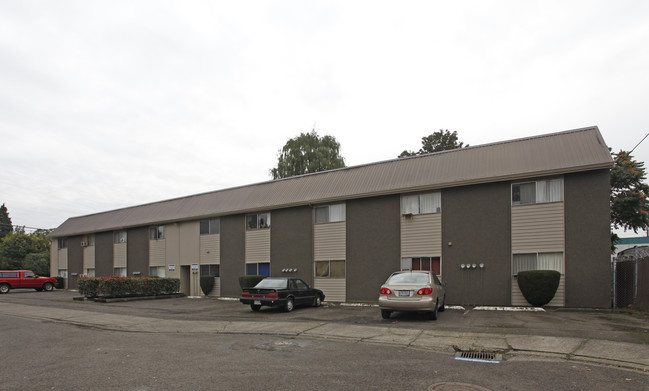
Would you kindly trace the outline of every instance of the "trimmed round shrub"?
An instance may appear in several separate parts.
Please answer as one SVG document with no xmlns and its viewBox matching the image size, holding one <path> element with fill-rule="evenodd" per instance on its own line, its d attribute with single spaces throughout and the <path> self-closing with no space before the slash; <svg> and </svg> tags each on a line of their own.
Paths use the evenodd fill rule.
<svg viewBox="0 0 649 391">
<path fill-rule="evenodd" d="M 56 288 L 59 289 L 65 289 L 65 278 L 60 276 L 56 276 L 52 278 L 55 278 L 57 281 Z"/>
<path fill-rule="evenodd" d="M 254 287 L 258 283 L 265 278 L 267 278 L 265 276 L 257 275 L 246 275 L 244 276 L 240 276 L 238 280 L 239 284 L 242 289 Z"/>
<path fill-rule="evenodd" d="M 201 289 L 206 296 L 213 290 L 215 281 L 213 276 L 200 276 L 200 285 Z"/>
<path fill-rule="evenodd" d="M 527 271 L 519 272 L 517 277 L 518 285 L 525 299 L 532 305 L 536 307 L 540 307 L 550 302 L 553 298 L 557 290 L 561 276 L 560 272 L 552 270 L 533 270 L 531 271 Z"/>
</svg>

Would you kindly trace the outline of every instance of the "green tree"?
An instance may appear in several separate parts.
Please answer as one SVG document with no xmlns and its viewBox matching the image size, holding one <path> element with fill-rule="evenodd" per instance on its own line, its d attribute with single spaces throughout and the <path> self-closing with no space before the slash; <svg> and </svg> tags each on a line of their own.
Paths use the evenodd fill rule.
<svg viewBox="0 0 649 391">
<path fill-rule="evenodd" d="M 418 152 L 404 150 L 398 157 L 400 158 L 436 152 L 461 148 L 470 146 L 458 141 L 457 131 L 450 132 L 449 130 L 440 129 L 440 130 L 428 136 L 422 138 L 422 146 Z"/>
<path fill-rule="evenodd" d="M 610 179 L 611 183 L 610 208 L 611 210 L 611 222 L 613 229 L 618 229 L 633 230 L 636 234 L 638 230 L 646 230 L 649 226 L 649 186 L 642 182 L 646 179 L 645 172 L 644 163 L 635 161 L 629 152 L 621 151 L 617 153 L 613 153 L 614 165 L 611 171 Z M 612 248 L 613 253 L 615 250 L 615 243 L 619 241 L 617 234 L 611 232 Z"/>
<path fill-rule="evenodd" d="M 275 179 L 285 178 L 310 173 L 345 167 L 344 158 L 340 156 L 340 143 L 332 136 L 326 135 L 320 138 L 314 129 L 309 133 L 302 133 L 298 136 L 289 140 L 282 149 L 278 150 L 278 163 L 277 167 L 270 170 L 270 175 Z"/>
<path fill-rule="evenodd" d="M 46 276 L 49 272 L 50 242 L 48 238 L 49 230 L 38 230 L 30 235 L 23 232 L 13 232 L 3 238 L 0 242 L 0 267 L 7 269 L 30 269 L 34 266 L 38 266 L 40 271 L 47 270 Z M 43 266 L 46 262 L 47 267 Z"/>
<path fill-rule="evenodd" d="M 0 207 L 0 240 L 13 231 L 13 227 L 11 218 L 9 217 L 8 210 L 4 203 Z"/>
</svg>

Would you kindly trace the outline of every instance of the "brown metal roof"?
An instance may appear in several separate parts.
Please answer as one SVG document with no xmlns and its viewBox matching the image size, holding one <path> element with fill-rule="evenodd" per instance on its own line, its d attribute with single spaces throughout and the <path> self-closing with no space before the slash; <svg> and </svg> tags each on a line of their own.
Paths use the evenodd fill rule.
<svg viewBox="0 0 649 391">
<path fill-rule="evenodd" d="M 597 126 L 575 130 L 460 149 L 321 172 L 200 194 L 84 216 L 70 218 L 51 233 L 50 237 L 60 237 L 140 226 L 198 219 L 208 217 L 234 214 L 335 201 L 340 200 L 458 186 L 497 181 L 518 179 L 606 168 L 612 167 L 612 159 Z"/>
</svg>

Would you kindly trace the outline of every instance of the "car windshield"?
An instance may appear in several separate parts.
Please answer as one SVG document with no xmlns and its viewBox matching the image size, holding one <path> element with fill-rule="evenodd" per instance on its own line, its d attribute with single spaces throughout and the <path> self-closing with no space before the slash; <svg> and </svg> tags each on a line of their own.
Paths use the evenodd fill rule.
<svg viewBox="0 0 649 391">
<path fill-rule="evenodd" d="M 265 278 L 256 285 L 255 288 L 270 289 L 283 289 L 287 287 L 287 279 L 281 278 Z"/>
<path fill-rule="evenodd" d="M 411 273 L 405 272 L 407 273 L 402 273 L 396 274 L 390 277 L 387 284 L 426 284 L 430 282 L 430 278 L 429 274 L 425 273 Z"/>
</svg>

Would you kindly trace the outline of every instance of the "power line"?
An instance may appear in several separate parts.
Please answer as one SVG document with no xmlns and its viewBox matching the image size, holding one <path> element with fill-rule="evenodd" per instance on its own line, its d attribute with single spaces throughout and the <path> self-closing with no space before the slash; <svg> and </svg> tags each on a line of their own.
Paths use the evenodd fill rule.
<svg viewBox="0 0 649 391">
<path fill-rule="evenodd" d="M 17 228 L 21 228 L 33 230 L 46 230 L 48 229 L 33 227 L 25 226 L 17 224 L 12 224 L 0 222 L 0 227 Z"/>
<path fill-rule="evenodd" d="M 636 144 L 636 145 L 629 153 L 629 154 L 633 152 L 649 135 L 649 133 L 646 133 L 648 134 L 643 137 L 641 141 Z"/>
</svg>

